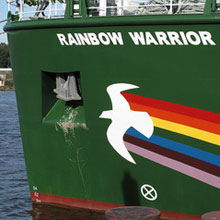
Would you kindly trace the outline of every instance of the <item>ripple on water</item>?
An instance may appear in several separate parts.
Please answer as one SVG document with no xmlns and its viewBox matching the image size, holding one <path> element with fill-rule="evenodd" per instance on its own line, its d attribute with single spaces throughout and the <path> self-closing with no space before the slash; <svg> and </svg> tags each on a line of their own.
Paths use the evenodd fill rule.
<svg viewBox="0 0 220 220">
<path fill-rule="evenodd" d="M 20 133 L 16 103 L 15 94 L 14 92 L 0 92 L 0 163 L 0 219 L 9 220 L 31 220 L 29 219 L 37 220 L 42 219 L 47 220 L 51 219 L 56 220 L 104 220 L 104 213 L 100 212 L 77 208 L 73 209 L 69 209 L 64 207 L 55 207 L 47 205 L 33 204 L 33 208 L 30 198 L 27 179 L 22 146 L 21 142 Z"/>
<path fill-rule="evenodd" d="M 0 92 L 0 155 L 0 219 L 12 220 L 28 220 L 33 218 L 26 211 L 32 209 L 32 205 L 29 192 L 27 179 L 22 146 L 21 141 L 19 124 L 17 110 L 16 100 L 14 92 Z"/>
</svg>

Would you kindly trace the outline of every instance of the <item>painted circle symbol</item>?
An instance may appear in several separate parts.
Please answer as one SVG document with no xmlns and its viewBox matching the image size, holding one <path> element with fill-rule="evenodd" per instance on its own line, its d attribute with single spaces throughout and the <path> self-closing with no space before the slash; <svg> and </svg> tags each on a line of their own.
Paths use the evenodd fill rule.
<svg viewBox="0 0 220 220">
<path fill-rule="evenodd" d="M 157 199 L 157 193 L 155 189 L 150 185 L 146 184 L 144 184 L 141 188 L 141 192 L 144 198 L 148 200 L 153 201 Z"/>
</svg>

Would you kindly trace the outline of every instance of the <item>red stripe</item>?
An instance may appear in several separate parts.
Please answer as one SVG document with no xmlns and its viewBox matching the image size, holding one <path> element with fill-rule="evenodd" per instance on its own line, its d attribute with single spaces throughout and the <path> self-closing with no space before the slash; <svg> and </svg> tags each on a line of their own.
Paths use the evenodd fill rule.
<svg viewBox="0 0 220 220">
<path fill-rule="evenodd" d="M 80 199 L 68 197 L 53 195 L 35 192 L 30 192 L 31 196 L 32 202 L 36 203 L 57 205 L 58 206 L 64 206 L 84 208 L 89 209 L 96 210 L 105 211 L 109 209 L 118 207 L 122 207 L 123 205 L 95 201 Z M 163 220 L 201 220 L 201 216 L 187 214 L 164 211 L 161 211 L 161 215 L 160 219 Z"/>
<path fill-rule="evenodd" d="M 185 115 L 180 114 L 163 110 L 157 108 L 153 108 L 145 105 L 142 105 L 129 102 L 131 110 L 137 111 L 141 111 L 148 112 L 148 114 L 152 117 L 154 117 L 169 121 L 184 125 L 189 126 L 195 128 L 213 133 L 218 134 L 220 135 L 220 124 L 214 123 L 209 121 L 203 120 Z"/>
<path fill-rule="evenodd" d="M 154 99 L 140 96 L 123 92 L 121 94 L 125 97 L 128 102 L 139 104 L 156 108 L 167 111 L 174 112 L 196 118 L 212 122 L 220 124 L 220 114 L 199 109 L 182 105 Z"/>
<path fill-rule="evenodd" d="M 77 207 L 89 209 L 100 210 L 107 210 L 111 208 L 114 208 L 123 206 L 123 205 L 108 203 L 96 201 L 87 200 L 75 198 L 60 196 L 47 194 L 35 192 L 30 192 L 31 196 L 32 202 L 41 203 L 51 204 L 67 206 L 72 207 Z"/>
<path fill-rule="evenodd" d="M 179 213 L 165 211 L 161 211 L 161 213 L 160 220 L 201 220 L 201 217 L 197 215 L 194 215 Z"/>
</svg>

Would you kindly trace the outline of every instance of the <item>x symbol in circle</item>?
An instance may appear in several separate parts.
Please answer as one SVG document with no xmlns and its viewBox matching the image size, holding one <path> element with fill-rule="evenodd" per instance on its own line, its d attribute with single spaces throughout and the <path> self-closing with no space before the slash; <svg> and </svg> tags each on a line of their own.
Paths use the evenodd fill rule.
<svg viewBox="0 0 220 220">
<path fill-rule="evenodd" d="M 148 200 L 153 201 L 157 199 L 157 194 L 156 190 L 150 185 L 146 184 L 141 187 L 141 192 L 145 199 L 146 198 Z"/>
</svg>

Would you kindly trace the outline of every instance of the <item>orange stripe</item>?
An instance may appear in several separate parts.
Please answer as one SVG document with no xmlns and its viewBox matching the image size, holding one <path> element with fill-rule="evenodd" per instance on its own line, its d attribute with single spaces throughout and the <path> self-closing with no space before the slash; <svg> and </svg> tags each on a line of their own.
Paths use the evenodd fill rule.
<svg viewBox="0 0 220 220">
<path fill-rule="evenodd" d="M 192 107 L 182 105 L 169 102 L 140 96 L 123 92 L 120 93 L 126 98 L 126 100 L 130 103 L 137 103 L 141 105 L 149 106 L 157 109 L 161 109 L 169 112 L 173 112 L 179 114 L 188 116 L 193 118 L 197 118 L 201 120 L 204 120 L 209 121 L 216 124 L 216 123 L 220 124 L 220 114 L 204 110 Z"/>
<path fill-rule="evenodd" d="M 155 117 L 177 123 L 181 124 L 195 128 L 206 131 L 211 132 L 216 134 L 220 134 L 220 125 L 215 123 L 199 119 L 184 115 L 178 114 L 179 113 L 170 112 L 163 110 L 158 109 L 147 106 L 145 106 L 138 104 L 129 102 L 131 109 L 131 110 L 138 111 L 143 111 L 148 112 L 150 116 Z"/>
</svg>

